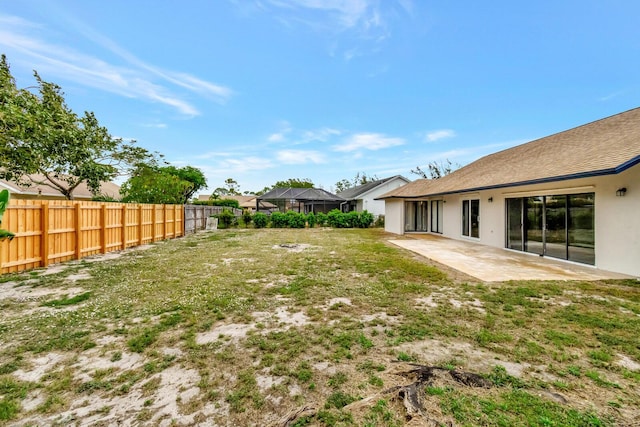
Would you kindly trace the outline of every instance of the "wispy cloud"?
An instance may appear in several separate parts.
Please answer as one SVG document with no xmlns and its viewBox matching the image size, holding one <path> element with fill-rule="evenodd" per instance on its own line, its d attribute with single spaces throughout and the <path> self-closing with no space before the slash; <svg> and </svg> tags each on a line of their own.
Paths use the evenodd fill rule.
<svg viewBox="0 0 640 427">
<path fill-rule="evenodd" d="M 428 132 L 425 136 L 425 140 L 428 142 L 434 142 L 442 139 L 449 138 L 456 136 L 456 135 L 455 131 L 448 129 L 440 129 L 442 130 L 437 130 Z"/>
<path fill-rule="evenodd" d="M 363 150 L 370 150 L 374 151 L 386 148 L 405 144 L 405 140 L 401 138 L 389 137 L 382 134 L 374 133 L 361 133 L 359 134 L 355 134 L 346 139 L 343 144 L 335 145 L 332 147 L 334 151 L 343 152 L 351 152 Z"/>
<path fill-rule="evenodd" d="M 599 98 L 599 101 L 604 102 L 605 102 L 618 97 L 626 93 L 626 91 L 624 90 L 619 90 L 621 91 L 614 92 L 607 95 Z"/>
<path fill-rule="evenodd" d="M 227 173 L 240 173 L 252 171 L 268 169 L 274 167 L 273 163 L 270 159 L 252 156 L 248 157 L 238 158 L 231 158 L 225 159 L 219 162 L 219 169 L 223 170 Z"/>
<path fill-rule="evenodd" d="M 141 125 L 142 127 L 151 128 L 164 129 L 168 127 L 169 126 L 165 123 L 145 123 Z"/>
<path fill-rule="evenodd" d="M 327 127 L 317 129 L 304 131 L 298 141 L 298 143 L 304 144 L 312 142 L 326 142 L 333 138 L 342 134 L 343 133 L 339 130 Z"/>
<path fill-rule="evenodd" d="M 271 134 L 267 139 L 270 142 L 281 142 L 285 141 L 288 134 L 292 132 L 292 126 L 285 120 L 280 123 L 280 129 L 276 132 Z"/>
<path fill-rule="evenodd" d="M 303 26 L 320 33 L 326 33 L 333 37 L 330 50 L 332 56 L 341 56 L 348 62 L 355 57 L 377 51 L 376 45 L 388 39 L 392 33 L 392 21 L 403 15 L 410 15 L 413 10 L 413 0 L 407 0 L 291 0 L 256 0 L 257 9 L 271 14 L 280 22 L 288 28 Z"/>
<path fill-rule="evenodd" d="M 78 84 L 95 88 L 130 98 L 135 98 L 166 105 L 186 116 L 195 116 L 201 113 L 179 90 L 184 89 L 200 96 L 210 97 L 222 104 L 234 94 L 229 88 L 209 82 L 183 72 L 167 71 L 146 63 L 105 37 L 80 24 L 74 23 L 77 31 L 100 47 L 120 57 L 125 63 L 119 65 L 107 62 L 96 56 L 97 49 L 89 54 L 78 51 L 66 45 L 56 44 L 54 31 L 17 17 L 0 15 L 2 26 L 0 30 L 0 47 L 8 54 L 10 63 L 17 57 L 18 62 L 29 64 L 43 75 L 62 78 Z"/>
<path fill-rule="evenodd" d="M 321 153 L 317 151 L 309 150 L 282 150 L 277 153 L 277 160 L 282 163 L 287 164 L 299 164 L 314 163 L 316 164 L 325 163 L 325 156 Z"/>
</svg>

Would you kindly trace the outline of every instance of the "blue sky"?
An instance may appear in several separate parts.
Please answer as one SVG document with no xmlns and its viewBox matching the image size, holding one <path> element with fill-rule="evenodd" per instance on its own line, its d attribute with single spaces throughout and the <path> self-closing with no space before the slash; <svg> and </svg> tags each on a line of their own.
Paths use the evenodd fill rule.
<svg viewBox="0 0 640 427">
<path fill-rule="evenodd" d="M 359 172 L 382 177 L 400 174 L 413 180 L 410 169 L 446 159 L 464 165 L 484 155 L 636 107 L 640 106 L 640 1 L 469 1 L 443 2 L 416 0 L 229 0 L 202 1 L 136 0 L 83 1 L 71 0 L 0 0 L 0 52 L 6 53 L 19 87 L 33 86 L 32 70 L 37 70 L 45 80 L 61 84 L 68 103 L 76 112 L 93 111 L 114 136 L 136 139 L 141 146 L 163 153 L 171 164 L 197 166 L 208 176 L 209 192 L 231 177 L 239 182 L 241 191 L 257 190 L 287 178 L 307 178 L 329 191 L 339 179 L 351 179 Z"/>
</svg>

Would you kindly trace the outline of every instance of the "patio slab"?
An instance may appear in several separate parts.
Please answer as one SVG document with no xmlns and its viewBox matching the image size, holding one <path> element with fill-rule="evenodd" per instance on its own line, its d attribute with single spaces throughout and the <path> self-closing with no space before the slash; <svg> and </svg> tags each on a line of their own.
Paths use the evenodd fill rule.
<svg viewBox="0 0 640 427">
<path fill-rule="evenodd" d="M 388 240 L 393 244 L 450 267 L 485 282 L 497 282 L 513 280 L 581 280 L 594 281 L 608 279 L 629 279 L 631 276 L 605 271 L 592 267 L 504 249 L 431 235 L 416 235 L 408 238 Z"/>
</svg>

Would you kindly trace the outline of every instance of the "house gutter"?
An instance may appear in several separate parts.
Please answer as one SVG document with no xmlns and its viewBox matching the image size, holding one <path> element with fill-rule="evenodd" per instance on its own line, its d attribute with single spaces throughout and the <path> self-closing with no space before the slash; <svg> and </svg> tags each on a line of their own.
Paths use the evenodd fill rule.
<svg viewBox="0 0 640 427">
<path fill-rule="evenodd" d="M 427 197 L 432 197 L 443 196 L 462 193 L 504 188 L 528 185 L 539 184 L 563 181 L 575 179 L 611 175 L 618 174 L 640 163 L 640 156 L 638 156 L 614 168 L 604 169 L 596 171 L 583 172 L 567 175 L 555 177 L 542 178 L 512 183 L 499 184 L 461 189 L 417 195 L 403 196 L 402 195 L 377 198 L 373 200 L 398 199 L 415 199 Z"/>
</svg>

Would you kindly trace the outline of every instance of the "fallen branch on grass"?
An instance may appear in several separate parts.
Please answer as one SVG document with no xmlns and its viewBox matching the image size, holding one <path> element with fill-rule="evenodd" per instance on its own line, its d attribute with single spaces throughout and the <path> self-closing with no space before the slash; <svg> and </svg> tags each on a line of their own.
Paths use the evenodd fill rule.
<svg viewBox="0 0 640 427">
<path fill-rule="evenodd" d="M 391 387 L 377 394 L 347 405 L 343 409 L 349 411 L 360 407 L 372 405 L 381 398 L 401 401 L 406 411 L 405 417 L 406 421 L 418 419 L 425 425 L 438 427 L 453 426 L 451 422 L 441 421 L 427 413 L 424 403 L 424 393 L 426 387 L 433 386 L 434 380 L 447 376 L 457 383 L 469 387 L 491 388 L 492 383 L 478 374 L 464 371 L 433 366 L 428 366 L 416 364 L 407 364 L 413 368 L 395 373 L 397 375 L 414 380 L 410 384 Z M 305 406 L 287 414 L 271 427 L 291 427 L 299 418 L 317 415 L 317 410 L 311 407 Z"/>
</svg>

